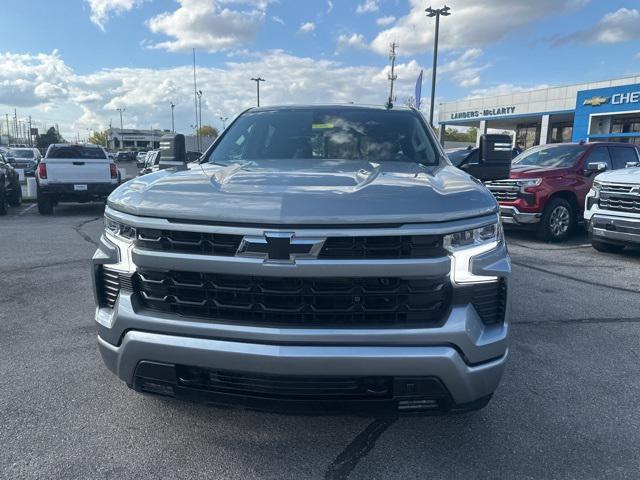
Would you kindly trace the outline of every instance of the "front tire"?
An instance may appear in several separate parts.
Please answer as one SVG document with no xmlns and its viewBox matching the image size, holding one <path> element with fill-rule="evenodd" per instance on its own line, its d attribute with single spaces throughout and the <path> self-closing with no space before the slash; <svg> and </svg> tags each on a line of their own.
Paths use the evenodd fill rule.
<svg viewBox="0 0 640 480">
<path fill-rule="evenodd" d="M 0 186 L 0 216 L 6 215 L 8 210 L 7 207 L 7 200 L 6 191 L 4 186 Z"/>
<path fill-rule="evenodd" d="M 17 184 L 15 189 L 12 192 L 8 199 L 8 201 L 9 205 L 13 207 L 17 207 L 21 205 L 22 203 L 22 190 L 20 184 Z"/>
<path fill-rule="evenodd" d="M 39 214 L 44 215 L 49 215 L 53 214 L 53 203 L 51 197 L 45 195 L 38 191 L 37 198 L 37 202 L 38 210 Z"/>
<path fill-rule="evenodd" d="M 593 248 L 599 252 L 608 253 L 619 253 L 625 248 L 624 245 L 614 244 L 593 240 L 591 242 Z"/>
<path fill-rule="evenodd" d="M 562 198 L 553 198 L 546 207 L 541 219 L 537 232 L 538 238 L 544 241 L 557 242 L 561 242 L 566 240 L 570 234 L 572 229 L 575 224 L 575 211 L 571 204 L 566 200 Z"/>
</svg>

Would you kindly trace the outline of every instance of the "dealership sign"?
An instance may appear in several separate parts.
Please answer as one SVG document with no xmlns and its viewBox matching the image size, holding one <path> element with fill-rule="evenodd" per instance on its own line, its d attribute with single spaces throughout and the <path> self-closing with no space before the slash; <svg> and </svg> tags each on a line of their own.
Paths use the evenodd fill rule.
<svg viewBox="0 0 640 480">
<path fill-rule="evenodd" d="M 509 106 L 505 107 L 498 107 L 489 109 L 477 110 L 458 112 L 450 113 L 451 120 L 468 119 L 484 117 L 491 117 L 511 114 L 515 113 L 516 107 L 514 106 Z"/>
</svg>

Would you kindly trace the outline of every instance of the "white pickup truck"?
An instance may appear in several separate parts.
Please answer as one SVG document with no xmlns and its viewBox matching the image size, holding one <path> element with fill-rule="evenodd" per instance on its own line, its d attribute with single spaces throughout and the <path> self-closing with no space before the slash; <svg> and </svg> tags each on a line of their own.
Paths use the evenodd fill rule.
<svg viewBox="0 0 640 480">
<path fill-rule="evenodd" d="M 92 144 L 64 144 L 50 144 L 45 156 L 38 165 L 36 172 L 38 210 L 40 214 L 52 214 L 54 206 L 61 202 L 77 202 L 104 201 L 108 196 L 119 184 L 120 176 L 116 165 L 108 156 L 107 152 L 100 146 Z"/>
</svg>

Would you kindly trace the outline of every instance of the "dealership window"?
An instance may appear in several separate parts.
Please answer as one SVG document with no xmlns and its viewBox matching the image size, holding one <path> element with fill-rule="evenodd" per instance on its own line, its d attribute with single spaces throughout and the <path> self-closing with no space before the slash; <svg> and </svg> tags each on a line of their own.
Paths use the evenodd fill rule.
<svg viewBox="0 0 640 480">
<path fill-rule="evenodd" d="M 527 149 L 535 145 L 539 144 L 540 136 L 540 129 L 541 127 L 539 123 L 530 123 L 526 124 L 518 124 L 516 128 L 516 146 L 525 149 Z"/>
<path fill-rule="evenodd" d="M 637 114 L 630 115 L 622 115 L 616 116 L 612 118 L 611 127 L 611 133 L 627 133 L 640 132 L 640 116 Z"/>
<path fill-rule="evenodd" d="M 547 143 L 564 143 L 571 142 L 572 138 L 573 130 L 573 122 L 559 122 L 557 123 L 553 123 L 551 127 L 551 134 L 549 138 Z"/>
</svg>

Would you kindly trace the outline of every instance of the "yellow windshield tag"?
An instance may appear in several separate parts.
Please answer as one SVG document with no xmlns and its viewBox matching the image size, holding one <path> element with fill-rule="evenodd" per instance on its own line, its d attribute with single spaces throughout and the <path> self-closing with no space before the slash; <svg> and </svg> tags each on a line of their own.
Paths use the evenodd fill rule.
<svg viewBox="0 0 640 480">
<path fill-rule="evenodd" d="M 323 123 L 321 124 L 312 124 L 312 129 L 330 129 L 334 128 L 334 125 L 329 123 Z"/>
</svg>

